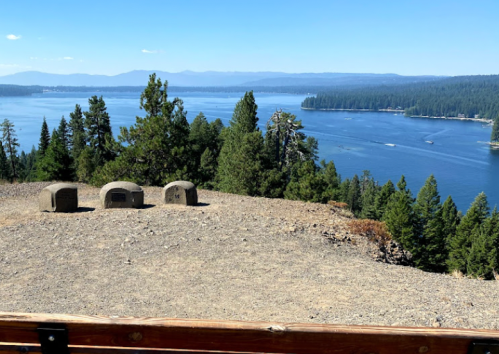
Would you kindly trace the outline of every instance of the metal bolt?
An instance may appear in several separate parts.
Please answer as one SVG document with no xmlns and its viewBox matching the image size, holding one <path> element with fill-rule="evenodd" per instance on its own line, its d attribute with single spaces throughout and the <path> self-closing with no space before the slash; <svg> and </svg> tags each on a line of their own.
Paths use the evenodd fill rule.
<svg viewBox="0 0 499 354">
<path fill-rule="evenodd" d="M 48 338 L 48 340 L 52 342 L 55 341 L 55 337 L 52 335 L 51 334 Z"/>
</svg>

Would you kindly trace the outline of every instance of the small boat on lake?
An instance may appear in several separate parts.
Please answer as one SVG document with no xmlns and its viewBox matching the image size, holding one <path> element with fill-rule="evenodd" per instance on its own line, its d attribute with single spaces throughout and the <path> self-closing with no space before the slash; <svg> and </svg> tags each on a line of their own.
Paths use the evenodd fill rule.
<svg viewBox="0 0 499 354">
<path fill-rule="evenodd" d="M 434 142 L 432 141 L 425 141 L 425 142 L 430 144 L 434 144 Z"/>
<path fill-rule="evenodd" d="M 394 147 L 397 145 L 395 144 L 388 143 L 384 145 L 386 145 L 387 146 Z"/>
</svg>

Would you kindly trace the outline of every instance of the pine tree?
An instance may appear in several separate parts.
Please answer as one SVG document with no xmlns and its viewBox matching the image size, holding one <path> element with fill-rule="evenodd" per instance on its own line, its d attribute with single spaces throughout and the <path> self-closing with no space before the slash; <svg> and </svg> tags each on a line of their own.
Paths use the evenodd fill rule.
<svg viewBox="0 0 499 354">
<path fill-rule="evenodd" d="M 305 162 L 294 165 L 291 177 L 291 179 L 286 188 L 284 195 L 286 199 L 316 202 L 324 202 L 323 197 L 326 184 L 321 176 L 317 172 L 317 165 L 312 161 L 305 161 Z M 349 184 L 351 182 L 347 180 Z"/>
<path fill-rule="evenodd" d="M 16 180 L 18 176 L 18 172 L 17 167 L 18 162 L 17 149 L 19 145 L 16 133 L 15 134 L 14 124 L 7 119 L 6 118 L 0 126 L 1 131 L 2 129 L 2 140 L 4 147 L 5 152 L 10 166 L 10 173 L 11 179 Z"/>
<path fill-rule="evenodd" d="M 485 229 L 481 227 L 477 227 L 472 231 L 471 238 L 473 241 L 470 248 L 466 266 L 466 273 L 467 275 L 488 280 L 494 279 L 493 271 L 497 268 L 497 250 L 494 246 L 495 241 L 491 234 L 490 236 Z"/>
<path fill-rule="evenodd" d="M 388 180 L 382 187 L 380 191 L 377 195 L 375 201 L 375 220 L 382 220 L 388 203 L 392 194 L 395 193 L 395 187 L 391 181 L 392 180 Z"/>
<path fill-rule="evenodd" d="M 70 138 L 70 133 L 68 125 L 63 115 L 62 117 L 57 131 L 58 133 L 59 139 L 60 139 L 65 149 L 69 150 L 71 145 Z"/>
<path fill-rule="evenodd" d="M 52 134 L 50 143 L 45 154 L 41 159 L 37 167 L 37 171 L 38 179 L 44 181 L 50 181 L 54 180 L 65 181 L 72 181 L 74 177 L 74 172 L 72 168 L 72 163 L 69 151 L 64 145 L 63 141 L 59 135 L 58 131 L 54 130 Z"/>
<path fill-rule="evenodd" d="M 499 214 L 496 207 L 488 217 L 484 222 L 482 226 L 473 230 L 471 250 L 467 260 L 467 274 L 476 277 L 483 278 L 489 280 L 494 279 L 494 271 L 498 269 L 498 247 L 497 247 L 499 240 Z"/>
<path fill-rule="evenodd" d="M 450 247 L 450 240 L 455 236 L 457 227 L 459 224 L 460 220 L 457 208 L 450 195 L 442 205 L 442 220 L 443 224 L 442 233 L 445 240 L 447 258 L 449 253 Z"/>
<path fill-rule="evenodd" d="M 410 190 L 406 188 L 406 183 L 405 178 L 403 175 L 397 184 L 398 190 L 391 195 L 386 207 L 382 220 L 385 221 L 388 229 L 394 239 L 401 244 L 404 248 L 412 253 L 416 262 L 420 258 L 419 249 L 419 240 L 414 229 L 416 220 L 415 219 L 413 208 L 414 199 Z"/>
<path fill-rule="evenodd" d="M 10 170 L 6 154 L 1 140 L 0 141 L 0 181 L 3 180 L 10 180 Z"/>
<path fill-rule="evenodd" d="M 456 270 L 466 274 L 468 267 L 468 259 L 471 249 L 474 235 L 478 235 L 481 227 L 489 215 L 489 206 L 485 195 L 482 191 L 475 199 L 457 227 L 455 236 L 450 239 L 449 248 L 449 257 L 447 263 L 449 272 Z"/>
<path fill-rule="evenodd" d="M 36 168 L 38 157 L 38 152 L 35 147 L 36 146 L 32 146 L 31 152 L 27 154 L 26 167 L 26 181 L 31 182 L 36 180 Z"/>
<path fill-rule="evenodd" d="M 50 135 L 48 126 L 46 122 L 46 118 L 44 116 L 41 130 L 40 139 L 38 147 L 39 158 L 43 157 L 49 145 L 50 141 Z"/>
<path fill-rule="evenodd" d="M 86 136 L 84 127 L 84 123 L 83 114 L 80 105 L 76 104 L 74 112 L 70 113 L 69 130 L 69 138 L 71 154 L 76 164 L 82 151 L 86 148 Z"/>
<path fill-rule="evenodd" d="M 419 250 L 421 257 L 417 263 L 420 268 L 427 271 L 444 272 L 446 268 L 447 253 L 446 246 L 446 239 L 443 230 L 443 226 L 442 207 L 440 203 L 440 196 L 437 189 L 437 183 L 435 177 L 431 175 L 420 190 L 417 196 L 414 208 L 416 223 L 415 231 L 420 245 Z"/>
<path fill-rule="evenodd" d="M 136 117 L 136 123 L 128 129 L 122 127 L 119 141 L 127 146 L 122 146 L 120 156 L 115 160 L 106 164 L 99 172 L 93 182 L 95 184 L 100 184 L 119 179 L 131 180 L 142 185 L 161 185 L 176 180 L 189 180 L 193 174 L 194 166 L 191 162 L 191 153 L 189 141 L 189 133 L 190 129 L 183 106 L 183 101 L 176 97 L 173 101 L 168 101 L 167 89 L 168 85 L 166 81 L 162 83 L 154 74 L 149 77 L 148 85 L 141 95 L 140 108 L 145 110 L 146 114 L 144 118 Z"/>
<path fill-rule="evenodd" d="M 87 131 L 87 137 L 89 142 L 89 146 L 95 151 L 94 156 L 96 167 L 101 166 L 107 161 L 111 161 L 114 157 L 114 152 L 111 147 L 114 140 L 112 134 L 110 119 L 103 97 L 92 96 L 89 100 L 89 111 L 84 112 L 85 117 L 84 124 Z"/>
<path fill-rule="evenodd" d="M 340 199 L 340 195 L 339 186 L 341 181 L 339 180 L 341 179 L 337 172 L 334 162 L 331 160 L 326 164 L 325 160 L 321 160 L 320 165 L 323 178 L 326 185 L 326 189 L 324 193 L 324 199 L 328 201 L 336 201 Z"/>
<path fill-rule="evenodd" d="M 207 174 L 200 173 L 201 159 L 203 153 L 205 156 L 204 162 L 206 163 L 208 158 L 213 159 L 217 146 L 217 140 L 218 136 L 214 135 L 215 132 L 202 112 L 196 116 L 190 126 L 189 138 L 189 142 L 192 154 L 192 159 L 194 163 L 194 170 L 195 172 L 193 178 L 198 184 L 206 182 Z M 216 161 L 212 159 L 213 164 Z"/>
<path fill-rule="evenodd" d="M 366 184 L 364 181 L 363 186 L 364 190 L 361 199 L 361 210 L 360 217 L 364 219 L 376 219 L 376 212 L 375 205 L 377 194 L 378 196 L 379 189 L 376 185 L 373 179 L 370 179 Z"/>
<path fill-rule="evenodd" d="M 356 215 L 357 215 L 361 208 L 361 190 L 360 186 L 359 177 L 355 174 L 350 183 L 346 202 L 349 206 L 350 211 Z"/>
<path fill-rule="evenodd" d="M 221 135 L 224 141 L 219 157 L 219 164 L 217 174 L 218 187 L 221 191 L 230 193 L 254 195 L 258 189 L 257 182 L 260 177 L 260 171 L 254 168 L 257 166 L 261 166 L 264 158 L 263 138 L 257 127 L 257 106 L 254 99 L 253 92 L 247 92 L 244 96 L 236 105 L 229 127 L 225 128 Z M 253 142 L 260 144 L 258 153 L 253 147 L 245 145 Z M 246 138 L 251 133 L 251 137 Z M 240 158 L 244 155 L 245 159 Z M 240 173 L 244 171 L 247 173 Z"/>
</svg>

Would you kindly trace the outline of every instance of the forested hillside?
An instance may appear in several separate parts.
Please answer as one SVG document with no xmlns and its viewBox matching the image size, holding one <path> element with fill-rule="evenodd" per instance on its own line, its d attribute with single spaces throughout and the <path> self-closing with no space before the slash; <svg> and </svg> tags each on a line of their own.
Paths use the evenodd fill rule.
<svg viewBox="0 0 499 354">
<path fill-rule="evenodd" d="M 302 104 L 302 108 L 311 109 L 364 109 L 376 111 L 382 109 L 403 109 L 406 115 L 413 116 L 454 117 L 461 115 L 472 119 L 477 115 L 481 118 L 495 119 L 499 114 L 499 75 L 490 75 L 488 76 L 462 76 L 449 78 L 438 81 L 394 86 L 381 86 L 353 89 L 339 89 L 320 92 L 314 97 L 308 97 Z"/>
<path fill-rule="evenodd" d="M 42 88 L 39 86 L 29 86 L 7 85 L 0 85 L 0 97 L 5 96 L 28 96 L 34 93 L 42 93 Z"/>
</svg>

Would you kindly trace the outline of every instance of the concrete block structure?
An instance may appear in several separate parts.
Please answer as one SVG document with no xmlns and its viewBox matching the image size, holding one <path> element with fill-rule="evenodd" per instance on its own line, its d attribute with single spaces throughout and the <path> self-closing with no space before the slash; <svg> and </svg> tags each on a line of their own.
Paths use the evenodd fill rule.
<svg viewBox="0 0 499 354">
<path fill-rule="evenodd" d="M 196 187 L 193 183 L 186 181 L 176 181 L 168 184 L 163 188 L 162 197 L 163 202 L 167 204 L 193 205 L 197 205 L 198 201 L 197 191 Z"/>
<path fill-rule="evenodd" d="M 107 184 L 101 188 L 100 197 L 101 204 L 104 209 L 111 208 L 141 208 L 144 204 L 144 193 L 141 187 L 134 183 L 130 182 L 115 181 Z"/>
<path fill-rule="evenodd" d="M 78 197 L 77 186 L 66 183 L 57 183 L 46 187 L 40 192 L 39 199 L 39 211 L 58 212 L 72 212 L 78 210 Z"/>
</svg>

